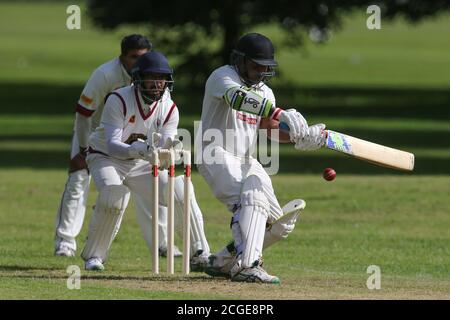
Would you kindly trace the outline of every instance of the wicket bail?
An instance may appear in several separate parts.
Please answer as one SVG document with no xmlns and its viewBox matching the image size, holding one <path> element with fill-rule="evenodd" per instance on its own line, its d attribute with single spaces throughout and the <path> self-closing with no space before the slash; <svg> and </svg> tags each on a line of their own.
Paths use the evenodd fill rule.
<svg viewBox="0 0 450 320">
<path fill-rule="evenodd" d="M 167 273 L 174 274 L 174 194 L 175 172 L 175 152 L 179 152 L 184 166 L 184 193 L 183 216 L 183 246 L 182 271 L 184 275 L 189 275 L 190 251 L 190 194 L 191 172 L 191 152 L 186 150 L 176 151 L 172 149 L 161 149 L 153 151 L 151 163 L 152 169 L 152 181 L 153 179 L 152 196 L 153 203 L 152 212 L 152 272 L 159 275 L 159 243 L 158 232 L 159 214 L 158 210 L 159 206 L 159 178 L 160 154 L 169 159 L 168 178 L 168 185 L 167 189 L 168 195 L 167 200 L 168 216 L 167 227 L 168 231 L 167 248 Z"/>
</svg>

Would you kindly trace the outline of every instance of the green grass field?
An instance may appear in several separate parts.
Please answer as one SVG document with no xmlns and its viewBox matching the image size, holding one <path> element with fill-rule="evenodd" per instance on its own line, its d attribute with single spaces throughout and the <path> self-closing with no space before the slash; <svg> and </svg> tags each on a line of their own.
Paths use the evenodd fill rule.
<svg viewBox="0 0 450 320">
<path fill-rule="evenodd" d="M 441 33 L 450 26 L 448 13 L 414 28 L 400 21 L 384 23 L 382 31 L 367 31 L 364 15 L 355 14 L 346 18 L 342 31 L 336 31 L 328 44 L 316 45 L 309 42 L 303 50 L 281 52 L 279 56 L 281 79 L 273 82 L 279 105 L 298 106 L 310 123 L 325 122 L 332 129 L 416 153 L 416 171 L 410 175 L 378 167 L 325 150 L 311 153 L 300 153 L 287 146 L 281 147 L 281 172 L 272 179 L 280 204 L 299 197 L 306 200 L 307 206 L 295 230 L 288 239 L 267 250 L 264 257 L 267 270 L 281 278 L 282 285 L 237 284 L 193 272 L 189 277 L 150 274 L 151 258 L 137 224 L 132 204 L 128 209 L 120 232 L 112 247 L 106 272 L 90 274 L 82 269 L 81 290 L 69 290 L 66 285 L 68 265 L 84 266 L 80 257 L 64 259 L 53 257 L 54 220 L 65 181 L 73 120 L 73 107 L 85 81 L 95 67 L 118 54 L 118 42 L 123 35 L 137 30 L 129 27 L 108 33 L 94 29 L 87 20 L 82 20 L 82 31 L 65 30 L 65 3 L 25 3 L 1 2 L 0 8 L 0 94 L 3 103 L 0 111 L 0 299 L 450 299 L 450 113 L 448 109 L 450 101 L 450 40 Z M 213 196 L 200 176 L 195 172 L 193 178 L 199 204 L 204 212 L 207 236 L 213 250 L 218 250 L 231 236 L 228 226 L 230 214 Z M 193 121 L 199 118 L 202 92 L 188 92 L 183 88 L 177 88 L 173 95 L 179 103 L 182 116 L 181 127 L 193 130 Z M 381 267 L 381 290 L 369 290 L 366 286 L 370 264 Z M 339 175 L 331 184 L 320 177 L 324 167 L 334 167 Z M 79 248 L 83 247 L 92 210 L 88 210 L 86 221 L 78 240 Z M 275 26 L 257 27 L 278 40 Z M 96 193 L 93 186 L 88 207 L 94 205 Z M 182 269 L 177 260 L 177 271 Z"/>
</svg>

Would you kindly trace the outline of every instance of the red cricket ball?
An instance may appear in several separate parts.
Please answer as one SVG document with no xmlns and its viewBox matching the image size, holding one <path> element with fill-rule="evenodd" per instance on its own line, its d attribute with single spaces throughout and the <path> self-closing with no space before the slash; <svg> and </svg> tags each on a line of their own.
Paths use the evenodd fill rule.
<svg viewBox="0 0 450 320">
<path fill-rule="evenodd" d="M 326 168 L 323 172 L 323 178 L 328 181 L 330 181 L 334 180 L 336 176 L 336 172 L 335 171 L 333 168 Z"/>
</svg>

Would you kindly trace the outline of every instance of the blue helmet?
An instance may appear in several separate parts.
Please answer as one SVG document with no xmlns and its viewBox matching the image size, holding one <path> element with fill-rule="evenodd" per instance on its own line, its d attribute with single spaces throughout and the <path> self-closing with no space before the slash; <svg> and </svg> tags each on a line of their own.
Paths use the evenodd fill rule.
<svg viewBox="0 0 450 320">
<path fill-rule="evenodd" d="M 142 96 L 148 104 L 160 99 L 167 87 L 171 92 L 173 88 L 173 69 L 171 68 L 167 59 L 162 53 L 156 51 L 152 51 L 141 55 L 132 69 L 131 74 L 133 79 L 133 83 L 139 90 Z M 150 88 L 144 86 L 144 82 L 151 82 L 152 80 L 155 84 L 165 80 L 163 87 L 158 87 Z M 161 79 L 160 75 L 164 75 L 166 79 Z M 158 79 L 152 77 L 156 76 L 159 75 Z"/>
<path fill-rule="evenodd" d="M 238 41 L 236 47 L 231 54 L 231 65 L 234 66 L 244 83 L 251 86 L 257 85 L 261 82 L 268 82 L 275 74 L 273 68 L 277 66 L 277 62 L 274 58 L 275 49 L 270 39 L 263 35 L 258 33 L 250 33 L 241 37 Z M 258 79 L 254 79 L 252 80 L 248 78 L 247 69 L 245 65 L 245 60 L 248 59 L 259 65 L 265 66 L 267 67 L 267 71 L 259 73 Z"/>
</svg>

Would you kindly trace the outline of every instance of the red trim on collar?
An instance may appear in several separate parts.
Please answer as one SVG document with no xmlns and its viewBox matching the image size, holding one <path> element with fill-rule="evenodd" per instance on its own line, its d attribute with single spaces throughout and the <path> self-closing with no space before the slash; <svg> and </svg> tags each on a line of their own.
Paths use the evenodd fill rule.
<svg viewBox="0 0 450 320">
<path fill-rule="evenodd" d="M 164 126 L 167 123 L 171 116 L 175 108 L 177 107 L 175 103 L 174 102 L 172 106 L 171 107 L 171 108 L 168 113 L 163 123 Z"/>
<path fill-rule="evenodd" d="M 159 99 L 158 101 L 154 103 L 154 107 L 152 108 L 147 116 L 145 116 L 139 97 L 137 87 L 134 88 L 136 102 L 138 106 L 139 112 L 141 116 L 144 121 L 146 120 L 152 115 L 156 108 L 159 102 Z"/>
</svg>

